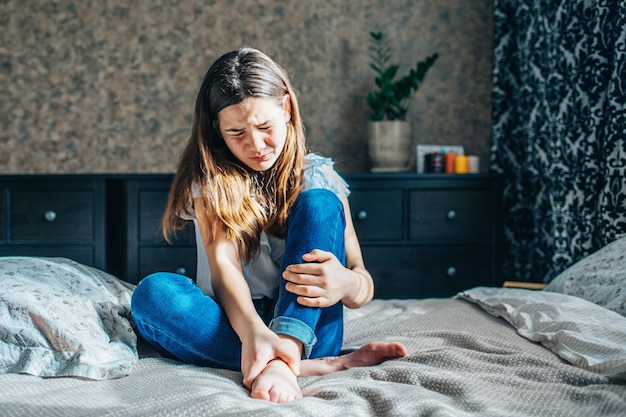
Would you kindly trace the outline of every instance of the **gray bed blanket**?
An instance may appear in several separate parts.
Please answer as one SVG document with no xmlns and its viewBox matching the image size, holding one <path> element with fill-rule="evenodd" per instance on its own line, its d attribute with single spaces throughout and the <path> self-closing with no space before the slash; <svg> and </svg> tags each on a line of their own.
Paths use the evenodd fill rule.
<svg viewBox="0 0 626 417">
<path fill-rule="evenodd" d="M 0 375 L 0 416 L 7 416 L 260 416 L 499 416 L 626 416 L 626 386 L 615 378 L 575 367 L 544 346 L 520 336 L 514 327 L 501 318 L 494 317 L 475 304 L 461 299 L 429 299 L 425 300 L 376 300 L 360 310 L 346 310 L 346 349 L 356 348 L 366 342 L 376 340 L 401 341 L 410 351 L 407 357 L 372 367 L 350 369 L 320 377 L 301 378 L 300 383 L 305 397 L 292 403 L 277 405 L 249 398 L 240 373 L 192 366 L 161 358 L 145 357 L 140 359 L 129 376 L 111 380 L 89 381 L 73 378 L 44 378 L 14 374 Z"/>
</svg>

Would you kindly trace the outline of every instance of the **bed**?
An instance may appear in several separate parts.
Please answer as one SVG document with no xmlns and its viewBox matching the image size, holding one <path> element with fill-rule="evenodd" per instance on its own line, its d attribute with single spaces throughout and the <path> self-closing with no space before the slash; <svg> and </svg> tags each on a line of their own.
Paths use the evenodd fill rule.
<svg viewBox="0 0 626 417">
<path fill-rule="evenodd" d="M 408 356 L 371 367 L 355 368 L 323 376 L 299 379 L 305 397 L 290 403 L 278 405 L 250 398 L 239 372 L 199 367 L 162 358 L 135 336 L 128 306 L 133 287 L 103 272 L 63 258 L 0 257 L 0 416 L 229 416 L 474 416 L 626 416 L 626 238 L 619 239 L 574 265 L 554 279 L 545 290 L 479 287 L 466 290 L 452 298 L 411 300 L 377 300 L 358 310 L 346 310 L 345 351 L 374 340 L 401 341 L 409 350 Z"/>
</svg>

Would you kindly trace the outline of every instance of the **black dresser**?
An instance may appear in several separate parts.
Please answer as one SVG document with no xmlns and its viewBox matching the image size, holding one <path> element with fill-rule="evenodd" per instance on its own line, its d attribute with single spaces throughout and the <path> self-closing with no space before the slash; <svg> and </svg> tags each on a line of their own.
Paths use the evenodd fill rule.
<svg viewBox="0 0 626 417">
<path fill-rule="evenodd" d="M 502 179 L 492 174 L 350 174 L 344 176 L 352 191 L 350 201 L 353 221 L 361 243 L 365 264 L 375 278 L 376 298 L 417 298 L 450 296 L 461 290 L 480 285 L 501 286 L 502 206 Z M 192 225 L 179 233 L 170 244 L 160 234 L 160 222 L 172 177 L 168 174 L 129 174 L 123 175 L 39 175 L 0 176 L 0 255 L 62 256 L 100 268 L 132 283 L 154 271 L 172 271 L 194 277 L 196 268 L 195 238 Z"/>
<path fill-rule="evenodd" d="M 502 208 L 502 180 L 498 176 L 486 174 L 431 174 L 415 175 L 399 174 L 371 175 L 365 174 L 347 176 L 352 192 L 350 199 L 353 221 L 361 243 L 365 264 L 375 279 L 375 293 L 377 298 L 416 298 L 450 296 L 462 290 L 480 285 L 501 286 Z"/>
</svg>

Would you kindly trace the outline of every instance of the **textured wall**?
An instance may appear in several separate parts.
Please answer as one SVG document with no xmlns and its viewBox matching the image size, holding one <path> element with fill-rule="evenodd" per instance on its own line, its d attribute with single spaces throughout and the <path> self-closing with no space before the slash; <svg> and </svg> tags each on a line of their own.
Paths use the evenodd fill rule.
<svg viewBox="0 0 626 417">
<path fill-rule="evenodd" d="M 223 53 L 246 44 L 263 50 L 287 69 L 300 93 L 301 108 L 312 150 L 334 157 L 341 172 L 357 172 L 369 170 L 366 135 L 367 111 L 365 96 L 373 86 L 373 74 L 367 62 L 368 31 L 388 31 L 402 73 L 417 60 L 437 51 L 441 58 L 431 70 L 410 111 L 415 143 L 462 144 L 468 153 L 478 154 L 485 169 L 491 132 L 492 0 L 437 0 L 260 0 L 256 1 L 146 0 L 60 0 L 56 1 L 0 0 L 0 173 L 30 173 L 173 172 L 180 151 L 188 136 L 195 97 L 202 76 L 212 61 Z"/>
</svg>

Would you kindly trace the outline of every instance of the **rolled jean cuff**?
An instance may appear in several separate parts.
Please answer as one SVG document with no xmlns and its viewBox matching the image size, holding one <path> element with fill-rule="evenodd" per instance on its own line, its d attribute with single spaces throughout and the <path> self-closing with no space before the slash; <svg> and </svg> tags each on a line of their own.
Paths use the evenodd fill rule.
<svg viewBox="0 0 626 417">
<path fill-rule="evenodd" d="M 269 324 L 269 328 L 277 334 L 283 334 L 294 338 L 300 341 L 303 345 L 303 350 L 302 359 L 308 359 L 311 353 L 313 347 L 317 340 L 315 334 L 311 328 L 303 322 L 294 318 L 281 316 L 273 319 Z"/>
</svg>

